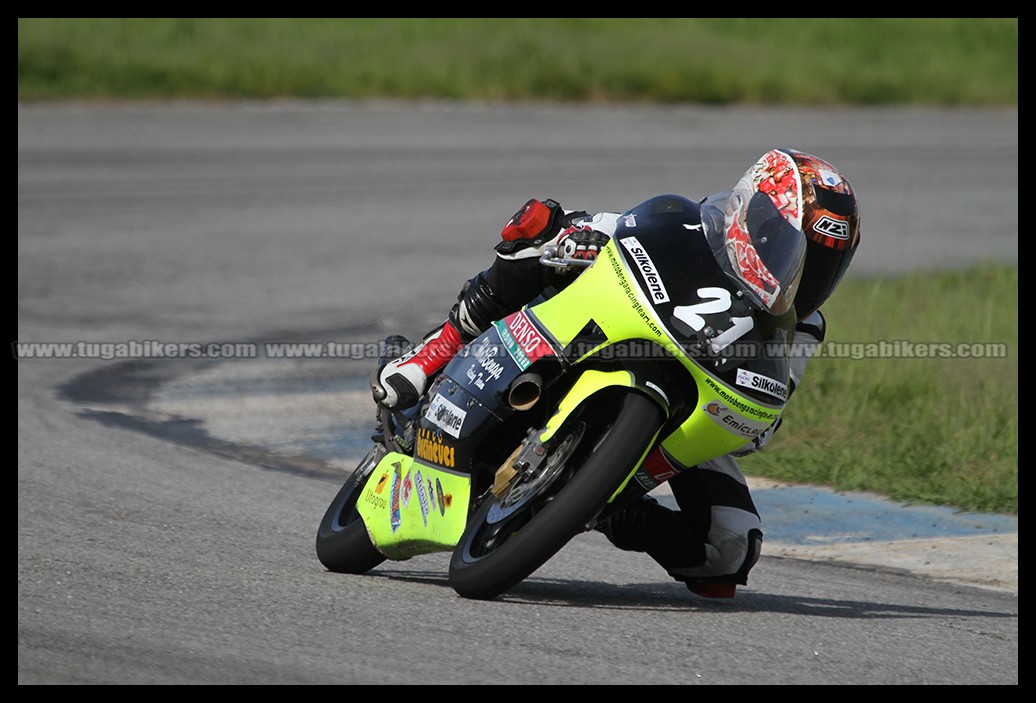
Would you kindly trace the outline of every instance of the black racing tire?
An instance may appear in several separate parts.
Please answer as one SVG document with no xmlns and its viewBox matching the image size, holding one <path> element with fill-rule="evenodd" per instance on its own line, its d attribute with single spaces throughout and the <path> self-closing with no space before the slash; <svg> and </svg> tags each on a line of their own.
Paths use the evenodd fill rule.
<svg viewBox="0 0 1036 703">
<path fill-rule="evenodd" d="M 570 478 L 522 508 L 517 514 L 504 518 L 505 525 L 487 523 L 487 517 L 498 499 L 491 496 L 478 508 L 453 552 L 449 572 L 449 583 L 463 598 L 487 600 L 497 597 L 525 579 L 550 559 L 576 535 L 580 533 L 627 477 L 632 467 L 650 446 L 664 420 L 662 411 L 655 402 L 636 392 L 629 392 L 622 401 L 613 424 L 601 434 L 587 440 L 599 442 L 593 452 Z"/>
<path fill-rule="evenodd" d="M 343 485 L 326 511 L 320 523 L 316 539 L 316 551 L 319 561 L 330 571 L 339 573 L 362 574 L 380 565 L 386 558 L 377 551 L 370 538 L 365 525 L 356 508 L 357 502 L 370 471 L 356 471 Z"/>
</svg>

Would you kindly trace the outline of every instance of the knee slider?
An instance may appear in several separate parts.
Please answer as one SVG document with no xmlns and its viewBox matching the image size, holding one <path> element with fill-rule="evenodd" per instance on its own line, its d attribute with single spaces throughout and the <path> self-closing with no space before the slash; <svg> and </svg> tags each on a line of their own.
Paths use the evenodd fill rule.
<svg viewBox="0 0 1036 703">
<path fill-rule="evenodd" d="M 747 578 L 748 574 L 758 561 L 760 557 L 763 539 L 762 531 L 757 529 L 751 529 L 748 534 L 747 554 L 741 565 L 734 575 L 737 582 L 743 584 L 747 583 Z"/>
</svg>

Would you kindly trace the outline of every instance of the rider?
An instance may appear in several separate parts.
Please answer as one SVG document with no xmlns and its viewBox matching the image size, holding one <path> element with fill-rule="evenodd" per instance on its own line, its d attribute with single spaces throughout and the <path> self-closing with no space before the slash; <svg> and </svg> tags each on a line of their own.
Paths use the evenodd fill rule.
<svg viewBox="0 0 1036 703">
<path fill-rule="evenodd" d="M 677 473 L 668 482 L 680 510 L 670 510 L 647 495 L 596 527 L 619 549 L 646 553 L 673 577 L 701 596 L 730 598 L 759 558 L 762 541 L 761 520 L 735 456 L 744 456 L 762 448 L 780 424 L 780 420 L 737 452 L 691 467 L 682 467 L 658 447 L 644 462 Z M 594 259 L 614 233 L 620 214 L 564 210 L 555 200 L 529 200 L 504 226 L 493 265 L 466 282 L 446 321 L 406 354 L 383 365 L 371 376 L 373 398 L 386 407 L 400 410 L 416 403 L 427 386 L 428 378 L 443 367 L 467 342 L 477 337 L 494 322 L 521 308 L 546 290 L 563 288 L 579 274 L 540 265 L 539 258 L 549 244 L 569 258 Z M 797 318 L 788 396 L 800 382 L 808 359 L 824 339 L 826 323 L 819 308 L 836 289 L 859 243 L 859 211 L 854 190 L 837 168 L 813 155 L 789 149 L 773 149 L 764 154 L 745 174 L 733 190 L 702 199 L 702 226 L 729 232 L 743 220 L 749 194 L 766 193 L 786 220 L 806 236 L 806 255 L 794 304 Z"/>
</svg>

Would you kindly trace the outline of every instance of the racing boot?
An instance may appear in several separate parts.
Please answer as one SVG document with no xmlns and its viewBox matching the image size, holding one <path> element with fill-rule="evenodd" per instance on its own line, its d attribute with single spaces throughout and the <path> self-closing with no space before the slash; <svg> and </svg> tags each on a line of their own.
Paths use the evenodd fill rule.
<svg viewBox="0 0 1036 703">
<path fill-rule="evenodd" d="M 733 598 L 736 593 L 736 583 L 720 578 L 704 578 L 700 579 L 689 579 L 685 581 L 687 586 L 690 591 L 704 598 L 713 598 L 726 599 Z"/>
<path fill-rule="evenodd" d="M 761 530 L 750 530 L 748 534 L 748 552 L 741 566 L 735 573 L 727 575 L 714 577 L 692 578 L 676 576 L 677 580 L 683 581 L 690 591 L 706 598 L 731 598 L 735 596 L 737 584 L 746 584 L 748 572 L 754 567 L 760 557 L 763 538 Z"/>
<path fill-rule="evenodd" d="M 371 390 L 375 401 L 390 409 L 397 410 L 408 408 L 417 402 L 427 387 L 429 378 L 444 367 L 465 344 L 461 335 L 449 320 L 425 337 L 423 341 L 406 354 L 380 365 L 371 378 Z"/>
<path fill-rule="evenodd" d="M 407 338 L 401 335 L 391 335 L 382 342 L 383 351 L 378 361 L 377 370 L 379 371 L 391 361 L 404 354 L 411 348 L 412 344 Z M 381 406 L 375 413 L 375 428 L 371 438 L 372 442 L 379 444 L 383 443 L 385 439 L 385 427 Z"/>
<path fill-rule="evenodd" d="M 690 564 L 700 565 L 706 562 L 705 545 L 694 534 L 679 512 L 662 506 L 652 497 L 644 496 L 603 522 L 595 528 L 604 534 L 613 545 L 622 550 L 646 553 L 676 580 L 685 584 L 690 591 L 707 598 L 734 598 L 737 583 L 747 583 L 747 573 L 758 559 L 762 533 L 757 530 L 759 543 L 754 544 L 739 573 L 719 577 L 689 578 L 673 572 Z"/>
</svg>

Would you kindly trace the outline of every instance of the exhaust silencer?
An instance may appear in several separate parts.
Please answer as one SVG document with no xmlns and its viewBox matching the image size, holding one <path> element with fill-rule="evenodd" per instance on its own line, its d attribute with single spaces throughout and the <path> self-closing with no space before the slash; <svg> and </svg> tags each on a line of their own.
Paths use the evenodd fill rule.
<svg viewBox="0 0 1036 703">
<path fill-rule="evenodd" d="M 508 403 L 516 410 L 522 411 L 527 410 L 534 406 L 541 396 L 543 383 L 542 377 L 538 374 L 530 372 L 521 375 L 513 381 L 508 393 Z"/>
</svg>

